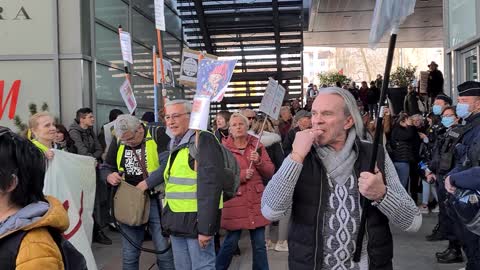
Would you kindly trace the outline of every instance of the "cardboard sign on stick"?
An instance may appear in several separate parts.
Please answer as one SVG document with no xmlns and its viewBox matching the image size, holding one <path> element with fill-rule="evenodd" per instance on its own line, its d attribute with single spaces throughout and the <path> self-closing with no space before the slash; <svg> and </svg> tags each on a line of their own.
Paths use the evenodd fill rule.
<svg viewBox="0 0 480 270">
<path fill-rule="evenodd" d="M 180 77 L 179 79 L 179 83 L 192 88 L 196 88 L 197 84 L 197 77 L 199 65 L 199 60 L 201 54 L 203 59 L 207 59 L 216 60 L 217 58 L 216 56 L 208 54 L 202 54 L 201 52 L 188 49 L 183 49 Z"/>
<path fill-rule="evenodd" d="M 156 0 L 154 1 L 155 9 L 155 19 L 156 29 L 163 31 L 165 31 L 166 30 L 165 25 L 164 6 L 164 0 Z"/>
<path fill-rule="evenodd" d="M 131 42 L 131 38 L 130 33 L 123 31 L 121 32 L 120 33 L 120 42 L 122 54 L 122 57 L 123 61 L 130 62 L 128 63 L 133 64 L 132 49 Z"/>
<path fill-rule="evenodd" d="M 279 119 L 278 118 L 285 94 L 285 89 L 276 81 L 269 77 L 269 82 L 266 90 L 264 95 L 259 109 L 275 120 Z"/>
<path fill-rule="evenodd" d="M 128 80 L 125 80 L 121 87 L 120 88 L 120 92 L 123 99 L 131 115 L 134 112 L 137 106 L 137 103 L 132 89 L 130 84 Z"/>
<path fill-rule="evenodd" d="M 195 96 L 194 100 L 193 101 L 192 110 L 190 118 L 189 128 L 191 129 L 198 130 L 207 130 L 208 126 L 209 115 L 210 105 L 210 96 Z"/>
</svg>

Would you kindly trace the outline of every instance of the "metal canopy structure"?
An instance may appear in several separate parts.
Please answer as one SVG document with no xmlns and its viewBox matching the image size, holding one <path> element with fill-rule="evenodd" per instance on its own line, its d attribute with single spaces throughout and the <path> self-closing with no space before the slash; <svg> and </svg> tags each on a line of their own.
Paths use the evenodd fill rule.
<svg viewBox="0 0 480 270">
<path fill-rule="evenodd" d="M 254 108 L 259 106 L 269 77 L 276 79 L 288 88 L 288 98 L 297 98 L 301 96 L 303 67 L 302 55 L 303 49 L 303 0 L 297 0 L 178 0 L 178 8 L 184 29 L 187 43 L 191 49 L 199 50 L 225 58 L 238 60 L 234 74 L 222 104 L 213 104 L 212 112 L 222 109 L 234 110 L 247 107 Z"/>
</svg>

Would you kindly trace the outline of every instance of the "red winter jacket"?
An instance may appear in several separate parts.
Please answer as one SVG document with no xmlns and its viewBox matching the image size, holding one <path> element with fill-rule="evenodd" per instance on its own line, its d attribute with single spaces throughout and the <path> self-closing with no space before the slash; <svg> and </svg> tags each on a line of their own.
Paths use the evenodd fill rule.
<svg viewBox="0 0 480 270">
<path fill-rule="evenodd" d="M 241 183 L 238 190 L 236 197 L 224 203 L 224 207 L 222 213 L 221 227 L 229 231 L 245 229 L 253 229 L 267 225 L 271 222 L 264 218 L 261 212 L 261 199 L 264 188 L 262 178 L 266 178 L 270 179 L 273 176 L 275 168 L 269 157 L 265 147 L 260 143 L 259 150 L 261 161 L 259 165 L 252 165 L 254 173 L 251 179 L 246 180 L 246 170 L 248 169 L 250 162 L 247 158 L 255 148 L 258 139 L 250 135 L 247 136 L 248 144 L 243 154 L 234 144 L 232 135 L 222 141 L 224 146 L 231 151 L 238 161 L 240 168 L 240 179 Z"/>
</svg>

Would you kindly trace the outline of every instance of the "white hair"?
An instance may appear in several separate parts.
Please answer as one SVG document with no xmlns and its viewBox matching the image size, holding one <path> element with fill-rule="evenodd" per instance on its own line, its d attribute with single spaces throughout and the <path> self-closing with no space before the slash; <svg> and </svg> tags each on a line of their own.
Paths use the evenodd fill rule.
<svg viewBox="0 0 480 270">
<path fill-rule="evenodd" d="M 328 94 L 332 94 L 337 95 L 343 98 L 344 102 L 344 112 L 346 116 L 350 116 L 353 118 L 354 126 L 357 136 L 361 139 L 366 139 L 365 129 L 363 124 L 362 117 L 358 109 L 356 100 L 351 93 L 347 90 L 337 87 L 329 87 L 325 88 L 321 88 L 316 98 L 321 98 L 320 95 Z"/>
<path fill-rule="evenodd" d="M 130 131 L 131 132 L 135 132 L 141 124 L 141 121 L 137 118 L 136 117 L 129 114 L 121 114 L 123 115 L 119 115 L 115 121 L 114 126 L 115 133 L 118 138 L 119 138 L 125 133 Z"/>
<path fill-rule="evenodd" d="M 187 100 L 179 99 L 175 100 L 171 100 L 167 102 L 166 101 L 165 107 L 167 107 L 173 105 L 179 104 L 183 104 L 187 113 L 191 113 L 192 109 L 192 102 Z"/>
</svg>

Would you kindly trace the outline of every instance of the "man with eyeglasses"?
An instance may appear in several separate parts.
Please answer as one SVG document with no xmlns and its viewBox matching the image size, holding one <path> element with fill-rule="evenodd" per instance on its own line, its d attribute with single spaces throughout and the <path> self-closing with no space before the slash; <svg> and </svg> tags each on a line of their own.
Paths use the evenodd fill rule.
<svg viewBox="0 0 480 270">
<path fill-rule="evenodd" d="M 164 180 L 155 173 L 166 160 L 168 155 L 167 148 L 170 139 L 166 134 L 165 127 L 149 126 L 144 125 L 140 120 L 135 117 L 128 114 L 123 114 L 118 117 L 114 125 L 114 129 L 118 140 L 113 140 L 109 148 L 105 162 L 101 169 L 108 173 L 107 181 L 110 185 L 115 186 L 119 185 L 121 181 L 125 181 L 129 184 L 133 185 L 143 191 L 153 190 Z M 168 246 L 166 238 L 162 235 L 161 219 L 160 214 L 161 208 L 159 195 L 154 192 L 150 192 L 150 208 L 148 224 L 154 245 L 157 250 L 164 250 Z M 133 245 L 122 235 L 123 270 L 130 269 L 136 270 L 139 269 L 139 264 L 140 250 Z M 144 233 L 146 224 L 139 226 L 131 226 L 124 224 L 120 224 L 120 228 L 137 246 L 141 246 L 144 240 Z M 163 254 L 157 254 L 157 264 L 160 269 L 174 269 L 172 252 L 170 250 Z"/>
<path fill-rule="evenodd" d="M 165 103 L 166 110 L 165 119 L 167 127 L 173 136 L 170 145 L 170 155 L 164 172 L 165 186 L 165 197 L 162 224 L 165 232 L 170 235 L 174 257 L 175 268 L 184 270 L 207 269 L 215 269 L 215 262 L 216 256 L 212 237 L 219 231 L 221 212 L 223 205 L 222 194 L 224 173 L 223 168 L 223 158 L 221 146 L 214 135 L 208 132 L 200 132 L 196 143 L 196 131 L 189 129 L 190 116 L 192 104 L 185 100 L 175 100 Z M 189 149 L 195 149 L 196 153 L 191 153 Z M 198 146 L 194 148 L 191 147 L 194 142 Z"/>
</svg>

